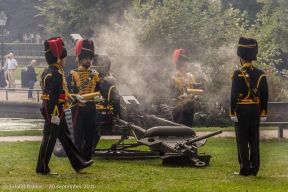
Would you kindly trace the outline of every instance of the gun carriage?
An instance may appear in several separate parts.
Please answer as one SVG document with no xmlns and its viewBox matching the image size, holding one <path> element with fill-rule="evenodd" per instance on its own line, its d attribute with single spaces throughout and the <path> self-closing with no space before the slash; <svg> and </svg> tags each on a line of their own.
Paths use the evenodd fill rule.
<svg viewBox="0 0 288 192">
<path fill-rule="evenodd" d="M 211 156 L 204 153 L 198 153 L 198 148 L 202 146 L 206 143 L 206 139 L 223 132 L 220 130 L 197 138 L 195 131 L 188 127 L 151 115 L 143 115 L 137 117 L 141 119 L 136 122 L 143 122 L 142 127 L 137 125 L 132 122 L 128 122 L 120 119 L 115 120 L 117 129 L 122 131 L 122 137 L 108 148 L 104 149 L 95 149 L 94 156 L 98 158 L 115 159 L 130 159 L 157 158 L 162 158 L 162 165 L 167 166 L 184 166 L 201 167 L 209 165 Z M 147 146 L 152 150 L 150 151 L 133 150 L 133 148 L 143 145 Z M 137 143 L 131 144 L 126 144 L 125 142 L 131 135 L 136 139 Z M 150 128 L 146 129 L 148 126 L 153 126 Z"/>
</svg>

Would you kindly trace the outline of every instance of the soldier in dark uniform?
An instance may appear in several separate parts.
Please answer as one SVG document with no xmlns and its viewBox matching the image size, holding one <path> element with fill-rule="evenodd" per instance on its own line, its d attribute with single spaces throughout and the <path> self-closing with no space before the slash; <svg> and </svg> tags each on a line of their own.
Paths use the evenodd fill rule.
<svg viewBox="0 0 288 192">
<path fill-rule="evenodd" d="M 115 79 L 110 73 L 111 62 L 108 56 L 104 55 L 95 55 L 93 62 L 93 67 L 99 74 L 100 81 L 97 85 L 96 90 L 100 91 L 102 97 L 102 101 L 96 102 L 96 119 L 94 139 L 94 149 L 96 148 L 101 136 L 101 129 L 107 129 L 112 128 L 112 124 L 113 118 L 119 118 L 120 112 L 120 98 L 118 90 L 115 84 Z"/>
<path fill-rule="evenodd" d="M 193 88 L 195 84 L 195 80 L 194 76 L 190 73 L 187 73 L 187 66 L 190 61 L 190 59 L 188 53 L 183 49 L 179 49 L 174 51 L 173 59 L 174 67 L 176 70 L 172 77 L 172 82 L 170 87 L 173 98 L 172 102 L 173 116 L 173 122 L 174 122 L 185 125 L 191 127 L 193 126 L 194 112 L 195 101 L 195 97 L 194 96 L 190 96 L 186 94 L 187 89 L 193 89 Z"/>
<path fill-rule="evenodd" d="M 78 68 L 70 71 L 70 73 L 67 77 L 67 83 L 69 92 L 76 94 L 76 98 L 72 103 L 71 107 L 72 111 L 72 122 L 74 142 L 76 148 L 80 151 L 82 155 L 85 160 L 89 160 L 92 158 L 93 142 L 96 110 L 94 101 L 94 97 L 90 97 L 92 98 L 86 102 L 86 100 L 84 101 L 82 96 L 86 94 L 91 94 L 96 96 L 96 85 L 100 80 L 96 71 L 91 69 L 92 60 L 94 57 L 94 44 L 92 40 L 84 39 L 86 40 L 81 39 L 76 43 L 75 52 L 78 62 Z"/>
<path fill-rule="evenodd" d="M 65 58 L 67 54 L 63 41 L 60 37 L 54 37 L 49 39 L 44 42 L 45 50 L 45 57 L 49 67 L 45 69 L 41 77 L 41 83 L 43 91 L 41 98 L 43 100 L 41 109 L 40 110 L 42 114 L 45 121 L 44 126 L 42 144 L 41 143 L 38 159 L 36 170 L 36 174 L 45 174 L 43 175 L 53 174 L 48 166 L 53 150 L 57 137 L 61 142 L 72 166 L 77 173 L 81 172 L 85 168 L 93 164 L 93 160 L 85 162 L 86 161 L 82 159 L 81 155 L 74 145 L 69 135 L 70 135 L 63 110 L 63 108 L 68 108 L 67 101 L 69 95 L 66 82 L 64 75 L 63 67 L 65 64 Z"/>
<path fill-rule="evenodd" d="M 231 110 L 230 114 L 231 118 L 235 123 L 235 129 L 238 155 L 238 159 L 240 166 L 240 172 L 235 172 L 234 175 L 243 175 L 245 176 L 252 175 L 256 176 L 259 170 L 260 164 L 260 157 L 259 144 L 260 140 L 259 135 L 259 127 L 260 121 L 265 121 L 267 114 L 268 90 L 267 80 L 264 72 L 253 65 L 251 61 L 256 60 L 258 52 L 258 45 L 255 39 L 240 37 L 238 45 L 237 55 L 239 56 L 242 67 L 234 72 L 234 73 L 230 78 L 232 79 L 231 100 Z"/>
</svg>

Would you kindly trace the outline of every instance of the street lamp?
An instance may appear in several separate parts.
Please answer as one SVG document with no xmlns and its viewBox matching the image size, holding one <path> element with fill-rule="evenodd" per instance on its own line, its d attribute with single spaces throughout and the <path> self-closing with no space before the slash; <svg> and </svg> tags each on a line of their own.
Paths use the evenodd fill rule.
<svg viewBox="0 0 288 192">
<path fill-rule="evenodd" d="M 3 11 L 1 11 L 0 18 L 0 25 L 2 29 L 1 44 L 2 53 L 1 56 L 1 68 L 3 68 L 4 64 L 4 58 L 3 60 L 4 50 L 3 44 L 4 36 L 4 27 L 6 23 L 7 18 L 6 17 Z"/>
</svg>

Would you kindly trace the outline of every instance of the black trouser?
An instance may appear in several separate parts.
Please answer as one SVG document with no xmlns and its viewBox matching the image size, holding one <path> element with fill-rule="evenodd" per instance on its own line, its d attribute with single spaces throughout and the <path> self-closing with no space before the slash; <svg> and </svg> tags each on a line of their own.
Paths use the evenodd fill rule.
<svg viewBox="0 0 288 192">
<path fill-rule="evenodd" d="M 189 102 L 184 105 L 185 106 L 180 107 L 180 106 L 173 109 L 173 122 L 188 126 L 188 127 L 192 127 L 193 126 L 194 114 L 195 114 L 194 107 L 194 102 Z"/>
<path fill-rule="evenodd" d="M 101 136 L 101 124 L 99 123 L 95 123 L 95 128 L 94 139 L 93 148 L 94 150 L 97 146 L 100 140 Z"/>
<path fill-rule="evenodd" d="M 41 143 L 38 159 L 36 170 L 37 173 L 49 173 L 50 169 L 48 165 L 57 139 L 58 138 L 63 146 L 63 147 L 72 166 L 76 171 L 86 162 L 82 158 L 80 152 L 76 148 L 73 143 L 71 139 L 67 124 L 65 118 L 65 114 L 63 113 L 60 123 L 58 125 L 50 123 L 51 115 L 50 117 L 51 112 L 49 110 L 49 104 L 47 100 L 44 100 L 40 109 L 45 121 L 44 126 L 42 144 Z M 62 110 L 62 104 L 58 104 L 59 113 L 61 114 Z M 48 113 L 48 119 L 46 118 Z"/>
<path fill-rule="evenodd" d="M 78 106 L 72 107 L 72 115 L 73 129 L 74 143 L 76 147 L 81 153 L 83 157 L 86 161 L 91 160 L 92 156 L 93 146 L 94 131 L 95 123 L 96 108 L 94 102 L 88 102 L 84 104 L 87 106 L 82 107 Z"/>
<path fill-rule="evenodd" d="M 260 138 L 259 128 L 260 120 L 260 114 L 259 109 L 257 104 L 239 104 L 237 110 L 238 123 L 235 123 L 235 129 L 237 146 L 238 154 L 238 159 L 240 166 L 240 174 L 244 175 L 248 175 L 252 174 L 256 176 L 259 170 L 260 164 L 260 152 L 259 148 Z"/>
</svg>

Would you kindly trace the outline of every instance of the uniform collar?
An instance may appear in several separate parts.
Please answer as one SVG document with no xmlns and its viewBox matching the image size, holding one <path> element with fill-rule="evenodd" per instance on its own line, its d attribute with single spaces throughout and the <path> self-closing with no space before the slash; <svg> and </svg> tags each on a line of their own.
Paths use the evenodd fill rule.
<svg viewBox="0 0 288 192">
<path fill-rule="evenodd" d="M 79 72 L 89 72 L 90 70 L 90 68 L 86 69 L 82 66 L 81 65 L 78 69 Z"/>
<path fill-rule="evenodd" d="M 50 66 L 55 67 L 58 69 L 61 69 L 61 66 L 59 64 L 55 63 L 51 64 L 50 65 Z"/>
<path fill-rule="evenodd" d="M 246 63 L 241 66 L 243 67 L 253 67 L 253 64 L 251 63 Z"/>
<path fill-rule="evenodd" d="M 186 75 L 186 73 L 183 73 L 179 71 L 177 71 L 176 75 L 178 76 L 182 76 L 182 77 Z"/>
</svg>

